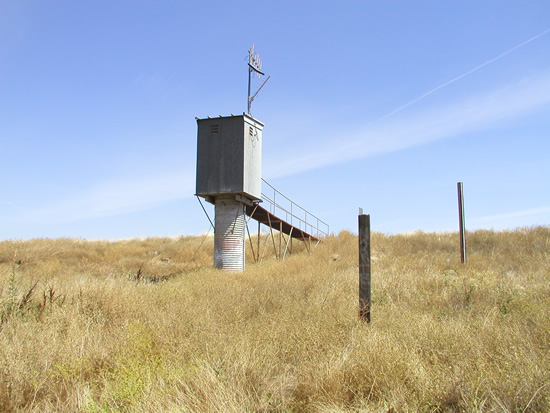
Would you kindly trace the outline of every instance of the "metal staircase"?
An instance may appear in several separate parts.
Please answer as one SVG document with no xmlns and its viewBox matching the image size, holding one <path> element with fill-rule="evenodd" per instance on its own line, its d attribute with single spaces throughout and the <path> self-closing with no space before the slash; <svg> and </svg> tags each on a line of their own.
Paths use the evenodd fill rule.
<svg viewBox="0 0 550 413">
<path fill-rule="evenodd" d="M 255 252 L 251 238 L 250 242 L 255 261 L 261 261 L 266 249 L 269 236 L 265 238 L 264 252 L 260 258 L 260 224 L 266 225 L 269 229 L 275 252 L 278 259 L 284 259 L 287 253 L 292 251 L 292 239 L 303 241 L 309 252 L 319 243 L 321 239 L 329 234 L 329 225 L 284 195 L 262 178 L 263 185 L 262 190 L 262 202 L 254 202 L 245 206 L 245 212 L 248 217 L 258 222 L 258 246 Z M 277 247 L 273 230 L 279 231 L 279 238 Z M 247 226 L 247 231 L 250 238 L 250 233 Z M 287 235 L 286 239 L 283 234 Z"/>
</svg>

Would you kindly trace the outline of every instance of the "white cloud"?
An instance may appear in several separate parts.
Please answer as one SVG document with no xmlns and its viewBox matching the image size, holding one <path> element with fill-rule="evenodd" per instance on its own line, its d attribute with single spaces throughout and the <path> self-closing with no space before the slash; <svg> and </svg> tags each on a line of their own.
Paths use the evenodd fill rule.
<svg viewBox="0 0 550 413">
<path fill-rule="evenodd" d="M 382 122 L 374 122 L 357 131 L 344 131 L 341 136 L 325 137 L 318 142 L 317 149 L 307 154 L 286 160 L 268 159 L 264 167 L 264 177 L 271 178 L 291 175 L 318 168 L 351 160 L 361 159 L 425 144 L 460 135 L 502 126 L 506 122 L 519 118 L 539 109 L 550 102 L 550 72 L 535 78 L 525 79 L 501 89 L 479 94 L 463 101 L 426 109 L 403 116 L 395 116 Z"/>
<path fill-rule="evenodd" d="M 527 40 L 520 43 L 500 54 L 484 62 L 454 78 L 434 88 L 401 106 L 390 112 L 378 120 L 382 120 L 392 116 L 397 113 L 436 92 L 474 73 L 488 65 L 489 65 L 512 53 L 516 50 L 534 41 L 550 32 L 550 27 Z"/>
<path fill-rule="evenodd" d="M 24 221 L 39 222 L 53 222 L 58 223 L 105 217 L 145 210 L 152 208 L 166 202 L 183 198 L 192 194 L 194 189 L 195 173 L 190 171 L 178 171 L 178 172 L 159 174 L 151 176 L 122 179 L 121 178 L 101 183 L 73 197 L 58 201 L 44 207 L 22 212 L 19 217 Z"/>
<path fill-rule="evenodd" d="M 546 206 L 544 207 L 532 208 L 513 212 L 480 217 L 472 219 L 470 223 L 475 226 L 481 226 L 496 225 L 504 221 L 509 225 L 515 226 L 530 225 L 529 220 L 525 218 L 530 218 L 546 214 L 550 214 L 550 206 Z"/>
</svg>

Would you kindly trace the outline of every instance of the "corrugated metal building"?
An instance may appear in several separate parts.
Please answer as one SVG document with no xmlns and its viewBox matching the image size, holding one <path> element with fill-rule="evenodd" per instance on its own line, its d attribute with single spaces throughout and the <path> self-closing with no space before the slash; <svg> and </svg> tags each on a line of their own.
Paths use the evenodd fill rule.
<svg viewBox="0 0 550 413">
<path fill-rule="evenodd" d="M 261 172 L 263 123 L 246 114 L 238 116 L 198 119 L 196 194 L 215 205 L 215 238 L 214 267 L 229 271 L 242 271 L 245 266 L 245 231 L 244 204 L 261 199 Z"/>
</svg>

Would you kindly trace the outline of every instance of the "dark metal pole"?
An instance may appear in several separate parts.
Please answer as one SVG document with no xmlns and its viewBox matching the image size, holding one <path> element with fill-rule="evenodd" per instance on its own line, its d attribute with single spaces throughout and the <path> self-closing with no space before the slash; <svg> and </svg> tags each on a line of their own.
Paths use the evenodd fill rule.
<svg viewBox="0 0 550 413">
<path fill-rule="evenodd" d="M 258 221 L 258 257 L 257 262 L 261 261 L 260 260 L 260 256 L 259 254 L 260 248 L 260 221 Z"/>
<path fill-rule="evenodd" d="M 371 265 L 370 242 L 370 215 L 360 214 L 359 217 L 359 318 L 366 321 L 368 324 L 370 321 L 371 299 Z"/>
<path fill-rule="evenodd" d="M 458 181 L 457 185 L 458 199 L 459 223 L 460 243 L 460 247 L 461 263 L 466 263 L 466 250 L 465 227 L 464 210 L 463 187 L 463 183 Z"/>
<path fill-rule="evenodd" d="M 250 114 L 250 110 L 251 104 L 250 98 L 251 80 L 251 70 L 249 66 L 248 71 L 249 74 L 248 79 L 248 88 L 247 107 L 247 114 L 251 115 Z"/>
</svg>

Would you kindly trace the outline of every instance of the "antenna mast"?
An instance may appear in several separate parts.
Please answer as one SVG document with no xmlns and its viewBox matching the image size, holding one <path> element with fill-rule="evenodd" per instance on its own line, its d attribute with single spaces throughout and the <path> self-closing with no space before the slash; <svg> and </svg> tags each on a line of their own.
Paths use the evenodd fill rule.
<svg viewBox="0 0 550 413">
<path fill-rule="evenodd" d="M 262 62 L 258 54 L 254 52 L 254 43 L 251 49 L 248 50 L 249 55 L 248 68 L 248 91 L 247 108 L 247 112 L 250 116 L 251 110 L 251 105 L 253 101 L 257 95 L 270 78 L 270 75 L 266 79 L 254 94 L 255 95 L 251 96 L 251 80 L 253 71 L 260 79 L 265 73 L 261 71 L 262 67 Z"/>
</svg>

